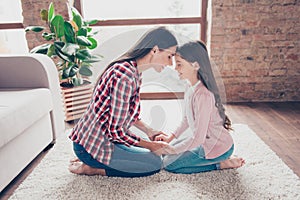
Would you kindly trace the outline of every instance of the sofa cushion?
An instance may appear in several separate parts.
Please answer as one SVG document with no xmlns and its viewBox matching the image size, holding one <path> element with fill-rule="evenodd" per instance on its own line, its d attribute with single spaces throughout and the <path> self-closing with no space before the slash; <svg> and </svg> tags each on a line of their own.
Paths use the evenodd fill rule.
<svg viewBox="0 0 300 200">
<path fill-rule="evenodd" d="M 4 145 L 23 132 L 27 128 L 33 124 L 39 119 L 48 113 L 53 107 L 51 99 L 51 94 L 50 90 L 45 88 L 31 89 L 14 89 L 6 90 L 1 88 L 0 91 L 0 148 Z"/>
</svg>

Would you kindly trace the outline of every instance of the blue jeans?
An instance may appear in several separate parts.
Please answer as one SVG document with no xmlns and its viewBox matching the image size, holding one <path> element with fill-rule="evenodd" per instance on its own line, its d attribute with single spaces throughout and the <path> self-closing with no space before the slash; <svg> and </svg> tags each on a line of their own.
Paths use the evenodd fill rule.
<svg viewBox="0 0 300 200">
<path fill-rule="evenodd" d="M 135 177 L 148 176 L 156 173 L 160 171 L 162 166 L 162 157 L 158 156 L 151 152 L 147 149 L 134 146 L 128 147 L 124 145 L 120 144 L 115 144 L 111 159 L 109 165 L 106 165 L 100 162 L 95 159 L 86 151 L 82 145 L 73 142 L 73 148 L 76 155 L 82 162 L 94 168 L 100 168 L 105 170 L 107 176 L 130 177 Z"/>
<path fill-rule="evenodd" d="M 226 152 L 220 156 L 216 158 L 212 159 L 207 159 L 205 158 L 205 154 L 203 149 L 201 146 L 193 149 L 194 150 L 184 152 L 180 154 L 176 155 L 168 155 L 164 157 L 164 169 L 167 171 L 175 173 L 181 173 L 186 174 L 197 173 L 220 169 L 220 162 L 228 159 L 232 154 L 234 149 L 234 145 L 232 145 L 232 147 Z"/>
</svg>

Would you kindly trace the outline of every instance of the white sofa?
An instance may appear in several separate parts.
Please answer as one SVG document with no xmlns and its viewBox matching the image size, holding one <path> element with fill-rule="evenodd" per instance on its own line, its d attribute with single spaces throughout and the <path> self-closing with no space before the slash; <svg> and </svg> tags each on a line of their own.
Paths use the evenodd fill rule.
<svg viewBox="0 0 300 200">
<path fill-rule="evenodd" d="M 0 190 L 1 192 L 29 163 L 49 145 L 54 144 L 57 136 L 64 132 L 63 110 L 60 92 L 59 82 L 56 67 L 53 61 L 45 55 L 37 54 L 25 54 L 23 55 L 0 55 L 0 166 Z"/>
</svg>

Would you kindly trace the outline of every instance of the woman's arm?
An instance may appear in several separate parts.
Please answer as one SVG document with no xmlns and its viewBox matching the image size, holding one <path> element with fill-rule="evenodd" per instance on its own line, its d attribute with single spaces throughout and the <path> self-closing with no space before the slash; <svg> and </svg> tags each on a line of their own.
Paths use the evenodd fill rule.
<svg viewBox="0 0 300 200">
<path fill-rule="evenodd" d="M 113 80 L 111 89 L 110 100 L 109 121 L 108 119 L 109 127 L 109 133 L 108 137 L 114 142 L 119 142 L 124 144 L 128 146 L 132 145 L 136 145 L 139 143 L 140 137 L 133 134 L 127 134 L 127 130 L 125 130 L 125 121 L 130 114 L 129 111 L 130 102 L 130 98 L 134 90 L 133 85 L 133 81 L 125 77 L 114 77 Z"/>
<path fill-rule="evenodd" d="M 136 121 L 133 125 L 145 133 L 146 133 L 150 140 L 154 140 L 154 138 L 158 135 L 167 135 L 161 131 L 158 131 L 152 128 L 141 120 L 140 119 Z"/>
</svg>

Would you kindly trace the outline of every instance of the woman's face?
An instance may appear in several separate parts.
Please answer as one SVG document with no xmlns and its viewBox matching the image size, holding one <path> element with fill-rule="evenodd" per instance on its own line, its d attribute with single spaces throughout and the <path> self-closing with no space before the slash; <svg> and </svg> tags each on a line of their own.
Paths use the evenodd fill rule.
<svg viewBox="0 0 300 200">
<path fill-rule="evenodd" d="M 166 66 L 170 66 L 174 63 L 172 63 L 172 58 L 175 54 L 176 50 L 176 46 L 174 46 L 167 49 L 157 49 L 153 55 L 153 57 L 151 63 L 154 64 L 153 67 L 157 72 L 161 72 Z"/>
<path fill-rule="evenodd" d="M 175 70 L 178 72 L 180 80 L 181 79 L 187 79 L 191 82 L 197 78 L 197 68 L 192 65 L 193 64 L 189 62 L 182 58 L 181 56 L 177 55 L 175 56 L 176 64 Z"/>
</svg>

